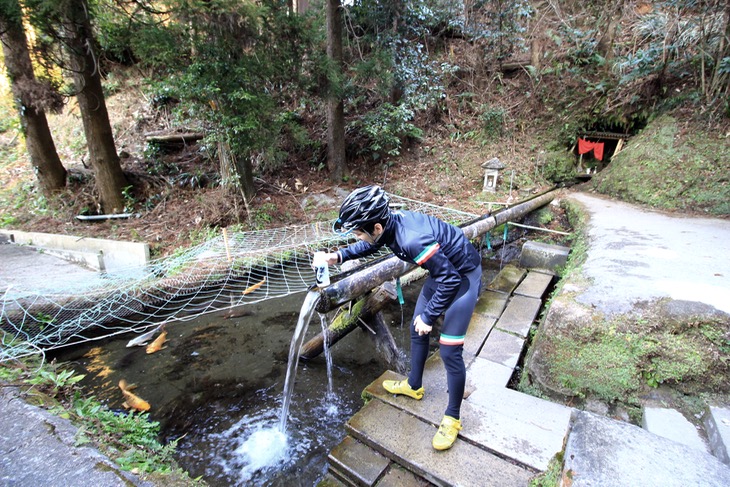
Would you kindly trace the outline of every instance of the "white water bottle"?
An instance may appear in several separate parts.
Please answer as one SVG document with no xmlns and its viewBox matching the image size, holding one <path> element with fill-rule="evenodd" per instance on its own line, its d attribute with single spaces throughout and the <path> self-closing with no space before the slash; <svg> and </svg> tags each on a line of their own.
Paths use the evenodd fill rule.
<svg viewBox="0 0 730 487">
<path fill-rule="evenodd" d="M 326 253 L 322 252 L 315 252 L 313 258 L 313 265 L 315 272 L 316 285 L 321 288 L 322 287 L 330 286 L 329 266 L 326 259 Z"/>
</svg>

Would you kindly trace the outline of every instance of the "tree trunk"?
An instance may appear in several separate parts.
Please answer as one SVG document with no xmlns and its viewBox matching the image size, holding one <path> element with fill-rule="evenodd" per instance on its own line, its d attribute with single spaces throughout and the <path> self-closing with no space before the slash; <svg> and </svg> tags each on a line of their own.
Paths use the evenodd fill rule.
<svg viewBox="0 0 730 487">
<path fill-rule="evenodd" d="M 335 71 L 337 80 L 329 79 L 327 89 L 327 135 L 328 157 L 327 165 L 330 173 L 330 179 L 335 182 L 341 181 L 346 169 L 344 129 L 344 105 L 342 99 L 340 81 L 342 74 L 343 55 L 342 40 L 342 25 L 340 0 L 327 0 L 326 9 L 327 37 L 327 55 Z"/>
<path fill-rule="evenodd" d="M 250 157 L 243 159 L 232 154 L 238 177 L 238 183 L 240 187 L 247 206 L 255 194 L 254 177 L 253 166 Z"/>
<path fill-rule="evenodd" d="M 56 191 L 65 187 L 67 172 L 60 160 L 48 125 L 44 110 L 38 106 L 31 93 L 43 93 L 44 87 L 36 79 L 34 74 L 24 29 L 22 23 L 21 8 L 17 0 L 8 0 L 0 10 L 0 39 L 3 45 L 4 61 L 11 83 L 12 92 L 16 102 L 27 149 L 31 163 L 35 170 L 41 190 L 46 196 L 50 196 Z"/>
<path fill-rule="evenodd" d="M 120 161 L 117 153 L 103 93 L 99 68 L 94 48 L 95 44 L 88 14 L 89 8 L 87 0 L 76 0 L 68 6 L 68 10 L 64 12 L 67 17 L 68 48 L 72 73 L 88 148 L 91 165 L 95 175 L 97 189 L 100 195 L 103 212 L 109 214 L 124 212 L 123 188 L 128 184 L 121 167 Z"/>
</svg>

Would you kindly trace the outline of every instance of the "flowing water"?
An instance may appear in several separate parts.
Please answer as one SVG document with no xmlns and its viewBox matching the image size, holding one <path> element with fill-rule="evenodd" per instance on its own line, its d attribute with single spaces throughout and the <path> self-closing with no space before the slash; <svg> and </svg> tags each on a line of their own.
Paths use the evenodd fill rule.
<svg viewBox="0 0 730 487">
<path fill-rule="evenodd" d="M 319 298 L 318 291 L 310 291 L 307 294 L 301 309 L 295 330 L 291 341 L 288 358 L 288 365 L 284 388 L 283 402 L 279 425 L 279 429 L 281 433 L 286 433 L 286 427 L 292 394 L 295 382 L 300 350 L 304 342 L 304 338 L 316 304 Z"/>
<path fill-rule="evenodd" d="M 320 331 L 319 327 L 308 328 L 317 296 L 300 293 L 249 305 L 223 313 L 200 316 L 189 321 L 167 323 L 168 343 L 161 351 L 148 355 L 143 347 L 126 348 L 133 334 L 60 351 L 55 358 L 72 363 L 86 376 L 81 385 L 110 408 L 120 411 L 123 400 L 117 384 L 121 378 L 137 385 L 136 394 L 151 403 L 150 419 L 161 423 L 161 442 L 177 440 L 176 459 L 192 478 L 201 477 L 211 486 L 315 486 L 326 472 L 328 454 L 346 435 L 345 422 L 364 405 L 360 396 L 363 389 L 391 366 L 379 358 L 369 332 L 355 330 L 331 347 L 327 343 L 324 355 L 308 361 L 298 361 L 295 356 L 301 344 Z M 384 319 L 401 350 L 409 352 L 409 330 L 404 321 L 410 319 L 420 286 L 404 286 L 405 306 L 394 303 L 383 310 Z M 498 270 L 486 267 L 483 282 L 489 282 Z M 322 326 L 326 326 L 326 317 L 320 316 Z"/>
<path fill-rule="evenodd" d="M 151 355 L 146 354 L 144 347 L 125 348 L 132 335 L 64 351 L 58 360 L 71 361 L 88 377 L 81 383 L 85 389 L 113 409 L 121 409 L 122 398 L 117 384 L 121 378 L 137 385 L 136 393 L 152 404 L 150 419 L 161 422 L 163 442 L 179 439 L 175 460 L 194 478 L 200 476 L 211 486 L 313 486 L 325 475 L 327 454 L 346 436 L 344 424 L 362 406 L 361 391 L 389 367 L 377 355 L 369 333 L 356 329 L 316 359 L 298 362 L 290 356 L 294 349 L 320 331 L 320 327 L 306 327 L 313 314 L 314 298 L 301 293 L 232 310 L 240 316 L 228 319 L 218 314 L 205 315 L 186 322 L 167 323 L 168 342 L 163 350 Z M 410 316 L 415 297 L 411 296 L 402 310 L 396 303 L 383 313 L 397 341 L 408 340 L 407 327 L 401 329 L 401 316 Z M 417 285 L 405 291 L 418 293 Z"/>
</svg>

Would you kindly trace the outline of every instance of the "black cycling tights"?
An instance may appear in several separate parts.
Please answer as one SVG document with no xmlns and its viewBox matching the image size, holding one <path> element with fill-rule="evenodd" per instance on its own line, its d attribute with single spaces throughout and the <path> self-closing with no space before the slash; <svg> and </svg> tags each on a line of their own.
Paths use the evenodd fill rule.
<svg viewBox="0 0 730 487">
<path fill-rule="evenodd" d="M 446 370 L 449 401 L 445 414 L 459 420 L 460 414 L 460 408 L 465 388 L 466 372 L 462 354 L 465 335 L 478 298 L 481 281 L 481 266 L 462 277 L 461 285 L 455 300 L 444 314 L 444 324 L 442 328 L 439 342 L 440 346 L 440 354 Z M 422 387 L 422 378 L 425 364 L 429 350 L 429 334 L 423 335 L 418 335 L 412 320 L 411 325 L 411 369 L 408 380 L 409 385 L 414 389 Z M 421 291 L 415 307 L 414 318 L 421 313 L 437 288 L 438 283 L 429 277 L 425 283 Z"/>
</svg>

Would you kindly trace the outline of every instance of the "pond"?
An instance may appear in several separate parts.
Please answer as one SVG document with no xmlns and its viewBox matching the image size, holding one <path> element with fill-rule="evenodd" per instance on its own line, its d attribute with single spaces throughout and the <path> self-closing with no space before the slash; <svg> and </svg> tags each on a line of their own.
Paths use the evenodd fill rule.
<svg viewBox="0 0 730 487">
<path fill-rule="evenodd" d="M 210 486 L 254 485 L 261 486 L 313 486 L 326 474 L 328 453 L 346 436 L 345 422 L 363 406 L 361 391 L 391 366 L 380 358 L 368 331 L 356 329 L 332 347 L 329 373 L 325 356 L 299 362 L 284 437 L 279 429 L 290 345 L 306 292 L 234 308 L 229 318 L 223 313 L 211 313 L 186 321 L 169 322 L 166 326 L 169 340 L 159 352 L 147 354 L 144 347 L 126 348 L 133 334 L 63 351 L 57 355 L 58 360 L 72 362 L 86 377 L 81 384 L 110 408 L 121 410 L 123 399 L 118 383 L 123 379 L 138 386 L 134 392 L 151 404 L 150 418 L 161 423 L 161 442 L 179 440 L 175 459 L 193 478 L 202 477 Z M 422 283 L 417 282 L 403 288 L 405 305 L 394 302 L 381 312 L 407 362 L 409 351 L 408 321 Z M 489 283 L 506 261 L 495 259 L 484 261 L 483 283 Z M 305 341 L 321 331 L 320 317 L 314 312 Z"/>
<path fill-rule="evenodd" d="M 126 348 L 127 343 L 136 335 L 130 334 L 91 345 L 62 351 L 56 359 L 72 362 L 86 377 L 81 384 L 111 409 L 121 410 L 123 399 L 118 384 L 121 378 L 138 387 L 133 391 L 151 404 L 150 418 L 161 423 L 161 441 L 165 443 L 179 438 L 176 461 L 194 478 L 200 476 L 211 486 L 249 485 L 286 486 L 296 485 L 313 486 L 326 474 L 328 452 L 345 437 L 344 423 L 363 405 L 360 395 L 363 389 L 390 367 L 378 355 L 367 331 L 356 329 L 332 347 L 329 374 L 325 355 L 299 363 L 286 425 L 286 439 L 268 433 L 279 428 L 290 343 L 306 293 L 299 293 L 234 309 L 232 318 L 224 317 L 225 313 L 212 313 L 187 321 L 170 322 L 166 326 L 168 341 L 160 352 L 147 354 L 144 347 Z M 406 322 L 411 317 L 413 304 L 420 287 L 418 283 L 405 288 L 406 304 L 402 307 L 396 302 L 382 312 L 396 341 L 408 353 L 408 336 Z M 314 312 L 305 341 L 321 331 L 320 317 Z"/>
</svg>

